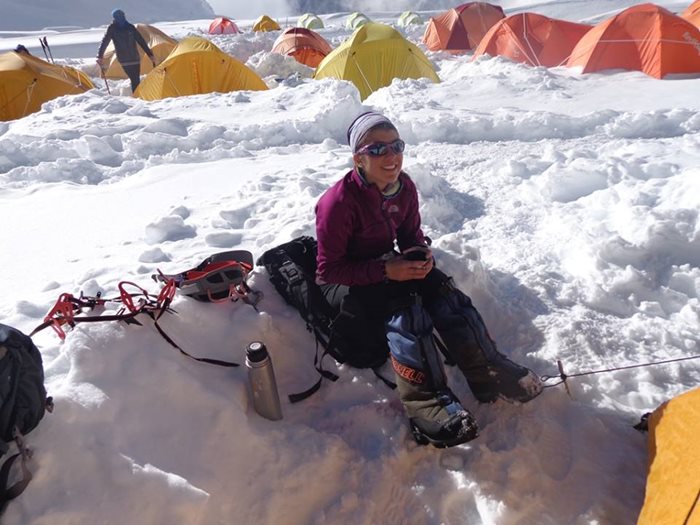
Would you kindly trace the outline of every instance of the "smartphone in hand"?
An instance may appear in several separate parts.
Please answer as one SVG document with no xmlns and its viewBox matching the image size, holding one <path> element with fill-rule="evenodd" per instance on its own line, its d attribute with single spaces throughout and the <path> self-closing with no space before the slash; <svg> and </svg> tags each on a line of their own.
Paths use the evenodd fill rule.
<svg viewBox="0 0 700 525">
<path fill-rule="evenodd" d="M 405 260 L 418 261 L 427 261 L 427 253 L 422 250 L 413 250 L 402 255 Z"/>
</svg>

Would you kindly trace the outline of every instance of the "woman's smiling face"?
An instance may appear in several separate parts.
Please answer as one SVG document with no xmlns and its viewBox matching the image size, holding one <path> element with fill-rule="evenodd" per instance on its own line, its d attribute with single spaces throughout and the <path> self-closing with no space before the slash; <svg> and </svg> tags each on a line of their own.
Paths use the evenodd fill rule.
<svg viewBox="0 0 700 525">
<path fill-rule="evenodd" d="M 388 186 L 395 183 L 398 179 L 402 168 L 403 158 L 403 153 L 397 153 L 389 146 L 385 155 L 379 156 L 373 156 L 367 153 L 356 152 L 353 157 L 356 166 L 361 167 L 367 182 L 372 183 L 377 185 L 380 191 L 384 191 Z M 393 129 L 384 129 L 378 128 L 372 130 L 364 137 L 358 150 L 365 146 L 375 143 L 382 143 L 389 144 L 400 138 L 398 132 Z"/>
</svg>

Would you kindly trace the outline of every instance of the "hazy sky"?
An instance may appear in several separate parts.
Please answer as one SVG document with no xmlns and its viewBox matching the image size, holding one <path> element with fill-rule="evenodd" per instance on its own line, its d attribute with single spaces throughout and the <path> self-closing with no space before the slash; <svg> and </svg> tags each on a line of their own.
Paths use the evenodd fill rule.
<svg viewBox="0 0 700 525">
<path fill-rule="evenodd" d="M 267 14 L 271 16 L 283 16 L 293 14 L 290 8 L 285 0 L 258 0 L 254 1 L 230 0 L 207 0 L 217 14 L 224 15 L 239 19 L 252 18 L 256 18 L 262 14 Z"/>
</svg>

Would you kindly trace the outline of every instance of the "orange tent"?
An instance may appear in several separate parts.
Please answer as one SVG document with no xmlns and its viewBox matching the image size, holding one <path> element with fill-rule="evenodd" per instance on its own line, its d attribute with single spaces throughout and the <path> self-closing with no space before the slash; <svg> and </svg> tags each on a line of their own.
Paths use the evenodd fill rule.
<svg viewBox="0 0 700 525">
<path fill-rule="evenodd" d="M 567 64 L 572 67 L 581 65 L 583 73 L 609 69 L 639 70 L 655 78 L 662 78 L 668 74 L 681 73 L 700 73 L 700 30 L 686 20 L 657 5 L 647 3 L 631 7 L 593 27 L 579 42 L 572 52 Z"/>
<path fill-rule="evenodd" d="M 330 53 L 332 49 L 328 42 L 316 32 L 306 28 L 294 27 L 286 30 L 277 38 L 272 48 L 272 52 L 281 54 L 291 56 L 301 63 L 313 68 L 316 68 L 326 55 Z"/>
<path fill-rule="evenodd" d="M 690 22 L 697 27 L 700 27 L 700 0 L 695 0 L 680 16 Z"/>
<path fill-rule="evenodd" d="M 502 19 L 494 25 L 482 39 L 474 53 L 474 58 L 486 54 L 493 56 L 500 55 L 505 56 L 515 61 L 537 66 L 553 67 L 563 65 L 568 59 L 571 52 L 580 39 L 590 30 L 592 26 L 554 19 L 534 13 L 521 13 Z"/>
<path fill-rule="evenodd" d="M 493 25 L 501 19 L 506 17 L 501 7 L 482 2 L 470 2 L 449 10 L 439 16 L 431 18 L 422 39 L 430 51 L 445 50 L 455 52 L 467 51 L 476 47 L 482 38 Z"/>
<path fill-rule="evenodd" d="M 232 34 L 241 33 L 241 32 L 235 23 L 230 19 L 226 17 L 216 17 L 211 23 L 209 27 L 208 34 Z"/>
</svg>

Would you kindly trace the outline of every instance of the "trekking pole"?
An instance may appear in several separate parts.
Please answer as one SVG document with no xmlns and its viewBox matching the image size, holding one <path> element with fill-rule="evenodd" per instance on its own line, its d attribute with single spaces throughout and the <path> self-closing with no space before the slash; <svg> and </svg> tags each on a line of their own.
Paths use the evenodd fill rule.
<svg viewBox="0 0 700 525">
<path fill-rule="evenodd" d="M 39 40 L 43 51 L 45 56 L 46 60 L 49 61 L 49 59 L 45 45 L 41 37 L 39 37 Z"/>
<path fill-rule="evenodd" d="M 98 64 L 98 65 L 100 69 L 100 75 L 101 77 L 104 81 L 106 88 L 108 94 L 111 95 L 110 89 L 106 78 L 104 68 L 103 70 L 102 64 Z"/>
<path fill-rule="evenodd" d="M 46 36 L 44 36 L 43 39 L 43 44 L 45 44 L 46 48 L 48 51 L 50 58 L 51 62 L 55 64 L 54 59 Z"/>
</svg>

